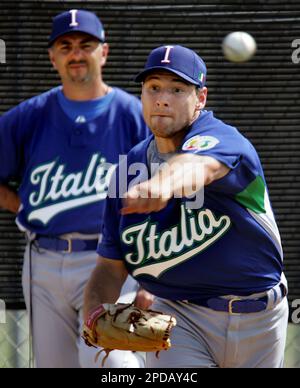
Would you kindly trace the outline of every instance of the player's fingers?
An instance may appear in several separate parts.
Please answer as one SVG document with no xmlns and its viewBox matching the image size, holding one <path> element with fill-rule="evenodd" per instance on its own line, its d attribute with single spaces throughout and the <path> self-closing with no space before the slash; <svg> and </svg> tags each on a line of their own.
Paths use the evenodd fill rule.
<svg viewBox="0 0 300 388">
<path fill-rule="evenodd" d="M 142 289 L 138 291 L 134 304 L 137 307 L 141 309 L 145 309 L 146 310 L 150 308 L 154 301 L 154 295 L 150 294 L 150 293 L 143 289 Z"/>
<path fill-rule="evenodd" d="M 167 201 L 155 200 L 157 201 L 152 200 L 148 200 L 148 203 L 143 202 L 139 204 L 135 203 L 136 204 L 129 204 L 121 209 L 121 215 L 138 214 L 149 214 L 153 212 L 158 212 L 166 207 L 166 206 L 168 202 Z"/>
<path fill-rule="evenodd" d="M 125 207 L 126 208 L 122 208 L 120 211 L 121 215 L 124 216 L 131 214 L 137 213 L 136 212 L 133 208 Z"/>
<path fill-rule="evenodd" d="M 122 209 L 121 210 L 121 214 L 124 215 L 133 214 L 135 213 L 140 214 L 147 213 L 148 211 L 148 207 L 144 200 L 140 199 L 135 200 L 131 199 L 131 200 L 128 199 L 124 201 L 124 205 Z"/>
<path fill-rule="evenodd" d="M 151 212 L 150 208 L 146 206 L 126 206 L 128 207 L 123 207 L 120 211 L 121 215 L 138 214 L 147 214 Z"/>
<path fill-rule="evenodd" d="M 140 193 L 139 186 L 137 185 L 135 186 L 134 186 L 128 190 L 128 192 L 124 194 L 124 196 L 125 200 L 136 199 L 138 199 L 140 197 Z"/>
</svg>

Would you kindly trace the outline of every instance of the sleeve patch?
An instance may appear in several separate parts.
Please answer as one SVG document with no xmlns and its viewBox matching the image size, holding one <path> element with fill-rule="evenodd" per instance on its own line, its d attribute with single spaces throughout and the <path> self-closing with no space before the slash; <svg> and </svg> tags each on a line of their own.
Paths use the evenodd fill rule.
<svg viewBox="0 0 300 388">
<path fill-rule="evenodd" d="M 218 145 L 220 142 L 217 138 L 210 136 L 202 136 L 198 135 L 193 137 L 185 142 L 182 148 L 183 151 L 198 151 L 196 152 L 206 151 L 211 149 Z"/>
</svg>

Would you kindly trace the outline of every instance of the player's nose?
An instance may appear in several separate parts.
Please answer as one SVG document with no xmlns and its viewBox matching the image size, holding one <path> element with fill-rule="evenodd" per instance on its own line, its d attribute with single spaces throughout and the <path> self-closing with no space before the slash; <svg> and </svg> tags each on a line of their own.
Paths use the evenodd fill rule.
<svg viewBox="0 0 300 388">
<path fill-rule="evenodd" d="M 73 47 L 70 53 L 70 56 L 73 58 L 77 59 L 82 57 L 84 52 L 80 47 Z"/>
<path fill-rule="evenodd" d="M 157 95 L 156 102 L 156 106 L 159 107 L 169 107 L 169 102 L 166 94 L 165 93 L 161 93 L 158 97 Z"/>
</svg>

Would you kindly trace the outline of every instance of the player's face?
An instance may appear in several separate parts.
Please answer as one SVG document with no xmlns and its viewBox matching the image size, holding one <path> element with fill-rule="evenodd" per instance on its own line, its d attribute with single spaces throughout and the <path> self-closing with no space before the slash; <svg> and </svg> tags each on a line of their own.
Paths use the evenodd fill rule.
<svg viewBox="0 0 300 388">
<path fill-rule="evenodd" d="M 81 33 L 72 33 L 63 36 L 57 39 L 52 47 L 49 51 L 50 59 L 54 67 L 58 72 L 63 82 L 83 83 L 88 82 L 92 82 L 102 74 L 102 68 L 106 63 L 108 52 L 108 44 L 101 44 L 98 40 L 87 34 Z"/>
<path fill-rule="evenodd" d="M 199 111 L 205 107 L 207 91 L 206 88 L 198 91 L 194 85 L 185 82 L 184 80 L 172 73 L 163 71 L 158 71 L 149 75 L 145 80 L 142 90 L 142 98 L 144 117 L 147 124 L 156 137 L 171 138 L 188 127 L 196 120 L 199 115 Z"/>
</svg>

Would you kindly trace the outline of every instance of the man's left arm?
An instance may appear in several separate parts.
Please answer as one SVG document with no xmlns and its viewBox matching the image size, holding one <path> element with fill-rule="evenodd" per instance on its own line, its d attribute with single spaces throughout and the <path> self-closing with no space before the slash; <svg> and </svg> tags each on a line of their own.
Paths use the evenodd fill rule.
<svg viewBox="0 0 300 388">
<path fill-rule="evenodd" d="M 149 180 L 133 187 L 126 193 L 125 197 L 124 206 L 121 212 L 124 215 L 136 213 L 144 213 L 157 212 L 166 207 L 169 200 L 174 196 L 178 198 L 189 197 L 196 193 L 208 185 L 226 176 L 231 170 L 222 163 L 211 157 L 186 153 L 175 156 L 162 166 L 156 175 Z"/>
</svg>

